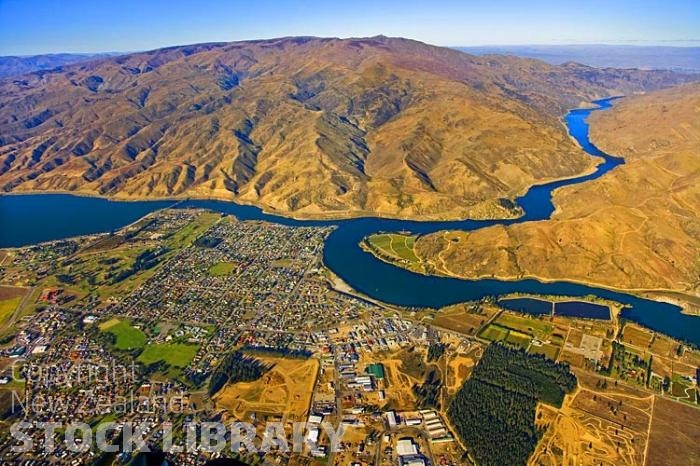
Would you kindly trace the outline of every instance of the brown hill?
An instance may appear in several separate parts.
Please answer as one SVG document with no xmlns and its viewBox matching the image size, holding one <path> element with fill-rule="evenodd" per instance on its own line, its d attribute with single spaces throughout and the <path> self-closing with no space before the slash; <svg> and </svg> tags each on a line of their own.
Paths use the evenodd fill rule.
<svg viewBox="0 0 700 466">
<path fill-rule="evenodd" d="M 190 196 L 234 199 L 296 216 L 373 214 L 419 218 L 512 215 L 512 206 L 508 201 L 536 182 L 576 174 L 591 168 L 591 160 L 571 142 L 559 120 L 566 109 L 596 97 L 661 87 L 685 79 L 668 72 L 600 70 L 574 64 L 554 66 L 533 60 L 494 56 L 478 57 L 405 39 L 376 38 L 364 39 L 289 38 L 263 41 L 191 45 L 115 57 L 0 81 L 0 189 L 7 191 L 70 191 L 126 198 Z"/>
<path fill-rule="evenodd" d="M 595 181 L 560 189 L 553 195 L 557 210 L 552 220 L 485 229 L 469 233 L 451 232 L 448 240 L 443 233 L 422 237 L 417 243 L 417 251 L 425 260 L 437 264 L 438 270 L 464 277 L 487 276 L 511 277 L 534 276 L 549 279 L 569 279 L 631 289 L 669 289 L 699 296 L 700 284 L 700 84 L 690 84 L 618 101 L 612 110 L 591 116 L 591 140 L 606 152 L 624 156 L 627 162 Z"/>
</svg>

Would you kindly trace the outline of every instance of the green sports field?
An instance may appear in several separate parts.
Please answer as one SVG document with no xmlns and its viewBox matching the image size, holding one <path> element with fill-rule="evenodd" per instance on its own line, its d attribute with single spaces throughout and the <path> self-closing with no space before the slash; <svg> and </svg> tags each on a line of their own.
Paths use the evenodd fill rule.
<svg viewBox="0 0 700 466">
<path fill-rule="evenodd" d="M 224 276 L 229 274 L 233 271 L 236 266 L 235 262 L 222 262 L 215 264 L 209 268 L 208 273 L 212 277 Z"/>
<path fill-rule="evenodd" d="M 149 365 L 160 361 L 164 362 L 172 367 L 182 368 L 187 366 L 197 353 L 199 346 L 190 344 L 170 343 L 163 343 L 161 344 L 151 344 L 146 346 L 144 350 L 139 356 L 137 360 L 145 365 Z"/>
<path fill-rule="evenodd" d="M 101 331 L 110 333 L 114 335 L 116 339 L 115 344 L 115 348 L 121 350 L 130 350 L 143 348 L 147 339 L 145 334 L 139 329 L 132 326 L 129 322 L 117 319 L 111 319 L 101 324 L 99 327 Z"/>
<path fill-rule="evenodd" d="M 11 317 L 24 298 L 28 291 L 28 289 L 19 287 L 7 286 L 0 286 L 0 326 L 4 325 Z"/>
<path fill-rule="evenodd" d="M 520 332 L 514 330 L 510 330 L 507 337 L 505 340 L 505 342 L 513 345 L 520 348 L 527 349 L 532 339 L 530 335 Z"/>
<path fill-rule="evenodd" d="M 22 301 L 23 297 L 19 296 L 14 298 L 2 300 L 0 302 L 0 325 L 5 323 L 12 315 Z"/>
<path fill-rule="evenodd" d="M 545 344 L 541 346 L 533 346 L 535 345 L 530 346 L 528 352 L 536 354 L 541 354 L 550 359 L 555 360 L 558 356 L 560 351 L 560 347 L 555 345 Z"/>
</svg>

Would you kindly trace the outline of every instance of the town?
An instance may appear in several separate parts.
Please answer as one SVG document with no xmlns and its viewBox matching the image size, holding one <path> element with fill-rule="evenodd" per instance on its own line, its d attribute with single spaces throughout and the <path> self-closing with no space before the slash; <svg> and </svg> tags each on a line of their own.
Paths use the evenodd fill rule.
<svg viewBox="0 0 700 466">
<path fill-rule="evenodd" d="M 570 367 L 578 380 L 576 392 L 562 393 L 563 405 L 540 400 L 531 416 L 544 437 L 533 452 L 540 464 L 561 464 L 561 448 L 546 448 L 549 443 L 563 444 L 598 461 L 606 456 L 638 461 L 647 444 L 664 438 L 647 403 L 669 403 L 669 411 L 679 416 L 695 415 L 700 353 L 693 347 L 619 319 L 613 302 L 609 319 L 578 319 L 555 315 L 530 315 L 505 309 L 498 299 L 459 304 L 442 309 L 406 309 L 378 303 L 354 292 L 322 264 L 322 250 L 331 227 L 288 227 L 192 209 L 165 209 L 117 231 L 2 251 L 0 283 L 4 301 L 13 303 L 3 315 L 1 339 L 0 406 L 5 427 L 23 418 L 32 422 L 85 423 L 95 429 L 110 424 L 106 440 L 118 445 L 125 423 L 146 425 L 145 442 L 160 449 L 167 428 L 182 443 L 188 425 L 206 422 L 244 422 L 255 426 L 257 439 L 265 440 L 270 423 L 280 423 L 291 438 L 295 423 L 305 422 L 307 446 L 301 451 L 255 452 L 242 446 L 215 452 L 200 450 L 170 453 L 177 464 L 195 465 L 222 455 L 236 456 L 249 464 L 308 464 L 424 466 L 470 464 L 476 460 L 452 407 L 491 345 L 504 345 L 540 361 L 556 361 Z M 3 428 L 0 438 L 0 459 L 6 464 L 129 464 L 138 452 L 103 453 L 93 445 L 76 450 L 56 441 L 55 450 L 12 451 L 18 441 Z M 588 446 L 561 433 L 570 425 L 597 440 Z M 336 449 L 323 423 L 345 428 Z M 29 429 L 34 445 L 43 444 L 45 432 Z M 640 397 L 639 406 L 621 402 L 625 396 Z"/>
</svg>

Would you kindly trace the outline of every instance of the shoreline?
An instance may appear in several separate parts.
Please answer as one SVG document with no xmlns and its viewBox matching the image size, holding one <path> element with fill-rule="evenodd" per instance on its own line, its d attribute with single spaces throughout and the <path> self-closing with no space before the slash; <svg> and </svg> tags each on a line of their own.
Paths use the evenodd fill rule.
<svg viewBox="0 0 700 466">
<path fill-rule="evenodd" d="M 589 281 L 560 278 L 548 278 L 531 274 L 521 276 L 501 275 L 481 275 L 467 276 L 452 274 L 447 274 L 443 270 L 436 267 L 436 273 L 426 273 L 411 269 L 398 262 L 390 261 L 377 254 L 370 248 L 363 245 L 364 240 L 358 246 L 364 251 L 379 260 L 395 267 L 426 276 L 444 277 L 467 281 L 494 280 L 508 282 L 516 282 L 524 280 L 534 280 L 543 284 L 561 282 L 608 290 L 614 292 L 634 294 L 640 297 L 654 300 L 660 302 L 665 302 L 678 305 L 672 298 L 660 299 L 662 296 L 653 297 L 654 294 L 661 295 L 666 293 L 686 295 L 687 290 L 677 290 L 662 288 L 625 288 Z M 688 303 L 692 304 L 693 295 L 687 295 L 688 299 Z M 602 298 L 596 297 L 598 300 L 609 301 Z M 697 314 L 687 313 L 690 315 L 699 315 Z M 694 298 L 700 300 L 700 296 Z M 680 298 L 675 301 L 681 301 Z"/>
<path fill-rule="evenodd" d="M 598 102 L 602 100 L 613 100 L 625 97 L 618 95 L 597 99 L 588 103 L 586 107 L 579 106 L 570 110 L 558 119 L 566 135 L 580 151 L 587 155 L 591 162 L 587 168 L 580 173 L 559 177 L 546 177 L 527 186 L 523 190 L 513 193 L 513 197 L 505 198 L 513 203 L 519 211 L 518 215 L 506 216 L 479 216 L 423 215 L 419 217 L 394 215 L 372 211 L 358 210 L 330 211 L 315 213 L 303 213 L 277 210 L 261 204 L 239 199 L 232 196 L 191 194 L 182 194 L 173 196 L 123 197 L 118 195 L 106 195 L 89 191 L 45 190 L 9 191 L 0 193 L 0 197 L 5 196 L 56 194 L 93 198 L 116 202 L 144 202 L 171 201 L 175 203 L 191 200 L 200 201 L 214 201 L 229 202 L 243 206 L 254 207 L 260 209 L 262 213 L 302 221 L 337 221 L 367 218 L 375 218 L 389 220 L 420 222 L 458 222 L 470 220 L 481 221 L 496 220 L 517 220 L 525 215 L 521 205 L 516 201 L 521 197 L 525 196 L 531 189 L 553 183 L 570 180 L 591 175 L 597 171 L 599 165 L 605 162 L 605 157 L 592 155 L 579 145 L 575 137 L 570 132 L 565 120 L 568 114 L 577 110 L 594 110 L 603 108 Z M 553 208 L 551 219 L 559 212 L 559 207 L 554 201 L 555 193 L 568 185 L 551 190 Z M 494 202 L 500 198 L 488 198 L 473 206 L 486 202 Z"/>
<path fill-rule="evenodd" d="M 79 197 L 99 199 L 111 202 L 155 202 L 170 201 L 174 203 L 189 201 L 212 201 L 227 202 L 243 206 L 258 208 L 264 214 L 302 221 L 338 221 L 368 218 L 374 218 L 388 220 L 419 222 L 456 222 L 470 220 L 505 220 L 516 219 L 522 216 L 502 217 L 480 217 L 424 216 L 417 218 L 409 216 L 404 217 L 391 215 L 370 211 L 331 211 L 315 214 L 275 210 L 263 205 L 245 201 L 236 198 L 212 195 L 208 196 L 194 195 L 161 196 L 147 197 L 120 197 L 82 191 L 50 190 L 43 190 L 39 191 L 12 191 L 0 193 L 0 197 L 6 196 L 41 195 L 66 195 Z"/>
<path fill-rule="evenodd" d="M 411 269 L 392 259 L 379 257 L 375 255 L 356 258 L 356 264 L 361 265 L 364 269 L 352 268 L 354 263 L 350 260 L 346 269 L 344 265 L 346 259 L 345 254 L 359 254 L 363 256 L 368 252 L 355 249 L 365 236 L 381 231 L 411 230 L 428 233 L 435 231 L 448 230 L 454 225 L 455 229 L 469 231 L 500 223 L 518 223 L 513 221 L 470 222 L 449 221 L 441 222 L 423 221 L 403 222 L 399 219 L 394 221 L 389 221 L 384 217 L 373 215 L 365 222 L 354 222 L 350 219 L 361 216 L 361 212 L 344 212 L 323 213 L 323 218 L 334 216 L 341 216 L 349 222 L 337 221 L 318 222 L 314 223 L 336 225 L 340 228 L 347 227 L 346 235 L 336 235 L 330 249 L 324 253 L 324 264 L 329 270 L 345 271 L 343 280 L 357 290 L 365 290 L 369 296 L 381 296 L 389 301 L 400 302 L 409 307 L 418 303 L 423 307 L 435 308 L 452 299 L 469 300 L 476 296 L 485 297 L 525 289 L 537 291 L 550 290 L 557 294 L 575 297 L 600 294 L 616 298 L 622 303 L 629 302 L 646 301 L 646 305 L 660 302 L 642 293 L 649 293 L 649 289 L 627 289 L 614 286 L 601 285 L 587 280 L 574 280 L 547 278 L 540 277 L 535 274 L 529 275 L 500 276 L 492 275 L 469 277 L 459 276 L 444 270 L 455 282 L 445 282 L 436 288 L 444 289 L 444 297 L 433 299 L 411 294 L 407 299 L 398 298 L 401 294 L 401 287 L 419 285 L 422 277 L 435 275 L 433 270 L 417 271 L 409 276 L 400 275 L 406 280 L 400 283 L 392 283 L 393 287 L 384 291 L 376 287 L 369 272 L 372 267 L 372 261 L 380 260 L 389 264 L 392 268 Z M 296 225 L 291 219 L 298 218 L 309 219 L 317 216 L 309 214 L 270 212 L 252 204 L 239 202 L 227 195 L 224 200 L 218 195 L 192 197 L 180 196 L 161 198 L 174 203 L 188 199 L 192 200 L 193 207 L 229 210 L 240 213 L 244 218 L 259 219 Z M 570 185 L 584 182 L 593 177 L 579 174 L 566 178 L 569 182 L 549 182 L 539 185 L 534 197 L 521 196 L 519 199 L 528 210 L 519 222 L 526 221 L 527 213 L 531 209 L 546 208 L 550 215 L 541 219 L 546 220 L 550 218 L 555 207 L 549 199 L 545 199 L 540 194 L 551 194 L 558 189 Z M 660 321 L 655 324 L 651 321 L 648 326 L 675 338 L 691 342 L 696 341 L 698 335 L 693 332 L 697 324 L 696 320 L 685 325 L 685 321 L 677 318 L 669 323 Z M 572 120 L 572 136 L 582 140 L 581 149 L 590 154 L 598 154 L 588 144 L 586 137 L 587 126 L 581 115 Z M 140 198 L 124 199 L 117 197 L 99 196 L 86 191 L 64 192 L 66 196 L 79 196 L 101 198 L 107 201 L 126 202 L 131 201 L 138 202 Z M 601 176 L 624 161 L 612 156 L 618 162 L 610 161 L 610 166 L 601 167 L 592 157 L 591 169 L 594 176 L 599 172 Z M 680 314 L 683 308 L 665 302 L 664 308 L 672 309 Z M 493 282 L 493 288 L 475 285 L 481 278 L 485 282 Z M 47 191 L 33 192 L 29 194 L 47 194 Z M 674 290 L 658 289 L 657 292 L 671 292 Z M 198 206 L 195 200 L 205 199 Z M 213 205 L 207 206 L 206 200 L 210 200 Z M 27 194 L 20 191 L 11 194 Z M 152 197 L 146 201 L 159 200 Z M 558 281 L 563 287 L 556 287 Z M 523 282 L 523 286 L 518 286 L 518 282 Z M 533 219 L 541 218 L 534 214 Z M 89 203 L 79 204 L 75 205 L 90 205 Z M 528 192 L 532 191 L 533 187 L 529 187 Z M 325 248 L 330 245 L 327 240 Z"/>
<path fill-rule="evenodd" d="M 149 202 L 170 201 L 174 203 L 186 201 L 215 201 L 228 202 L 243 206 L 254 207 L 260 209 L 262 213 L 302 221 L 337 221 L 368 218 L 375 218 L 387 220 L 418 222 L 458 222 L 472 220 L 476 221 L 501 220 L 514 220 L 520 218 L 525 214 L 517 200 L 529 192 L 532 188 L 558 182 L 565 181 L 587 176 L 596 172 L 598 166 L 601 162 L 591 164 L 582 172 L 562 177 L 544 178 L 525 187 L 524 191 L 519 191 L 511 198 L 505 198 L 513 203 L 520 211 L 518 215 L 506 216 L 476 216 L 434 215 L 402 216 L 366 210 L 356 210 L 330 211 L 315 213 L 303 213 L 277 210 L 261 204 L 222 195 L 183 194 L 171 196 L 130 196 L 108 195 L 87 191 L 53 190 L 36 190 L 0 192 L 0 196 L 43 195 L 69 195 L 79 197 L 92 198 L 115 202 Z M 500 198 L 487 198 L 471 207 L 475 207 L 485 202 L 494 202 Z M 603 157 L 589 156 L 593 161 L 604 160 Z M 567 137 L 574 138 L 567 132 Z M 580 151 L 586 152 L 579 147 Z"/>
<path fill-rule="evenodd" d="M 478 218 L 472 217 L 438 217 L 424 216 L 420 218 L 394 216 L 368 211 L 332 211 L 316 214 L 287 212 L 271 210 L 267 207 L 226 196 L 208 195 L 189 195 L 142 197 L 119 197 L 83 191 L 49 190 L 43 191 L 13 191 L 0 193 L 0 197 L 7 196 L 55 194 L 101 199 L 111 202 L 147 202 L 172 201 L 173 205 L 186 201 L 217 201 L 258 208 L 263 214 L 302 221 L 340 221 L 364 218 L 416 222 L 457 222 L 469 220 L 484 221 L 512 220 L 523 217 L 525 213 L 516 201 L 534 187 L 584 177 L 596 172 L 599 165 L 605 161 L 605 157 L 590 154 L 582 147 L 571 133 L 565 119 L 570 113 L 578 110 L 593 111 L 605 108 L 599 102 L 622 99 L 625 95 L 616 95 L 596 99 L 590 102 L 583 102 L 560 117 L 559 121 L 564 127 L 566 135 L 572 140 L 579 150 L 585 153 L 594 163 L 582 173 L 564 177 L 548 179 L 528 186 L 524 193 L 511 200 L 521 211 L 519 216 Z M 563 278 L 547 278 L 533 274 L 518 276 L 504 275 L 481 275 L 465 276 L 451 273 L 432 263 L 420 261 L 423 265 L 429 264 L 434 267 L 435 273 L 413 270 L 396 261 L 387 260 L 363 244 L 368 238 L 364 237 L 358 246 L 365 252 L 390 265 L 426 276 L 438 276 L 473 281 L 488 279 L 511 282 L 530 279 L 542 283 L 562 282 L 604 289 L 615 292 L 630 293 L 660 301 L 649 296 L 655 293 L 686 294 L 685 290 L 637 288 L 624 288 L 583 280 L 574 280 Z M 551 191 L 552 204 L 554 208 L 549 220 L 554 218 L 561 208 L 554 202 L 556 191 L 573 185 L 564 185 Z M 80 237 L 99 235 L 102 233 L 77 236 Z M 667 297 L 666 302 L 674 303 L 672 298 Z M 623 159 L 622 157 L 610 156 Z"/>
</svg>

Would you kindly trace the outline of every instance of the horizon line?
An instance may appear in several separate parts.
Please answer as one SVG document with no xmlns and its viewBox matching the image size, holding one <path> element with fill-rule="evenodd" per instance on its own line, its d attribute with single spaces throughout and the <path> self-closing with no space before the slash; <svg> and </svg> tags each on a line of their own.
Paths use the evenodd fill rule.
<svg viewBox="0 0 700 466">
<path fill-rule="evenodd" d="M 124 50 L 98 51 L 62 51 L 19 54 L 0 54 L 0 57 L 7 58 L 11 57 L 26 58 L 37 56 L 69 54 L 74 55 L 122 55 L 136 53 L 140 53 L 168 48 L 183 47 L 194 45 L 207 44 L 265 41 L 281 39 L 296 38 L 337 39 L 341 40 L 362 39 L 381 37 L 412 40 L 439 47 L 452 48 L 505 47 L 560 47 L 583 46 L 613 46 L 646 47 L 693 48 L 700 48 L 700 39 L 642 40 L 638 39 L 622 40 L 608 40 L 592 42 L 577 42 L 573 41 L 522 43 L 491 43 L 440 45 L 408 37 L 396 36 L 386 36 L 379 34 L 372 36 L 356 36 L 342 37 L 303 35 L 227 40 L 216 40 L 176 44 L 162 45 L 151 48 Z"/>
</svg>

